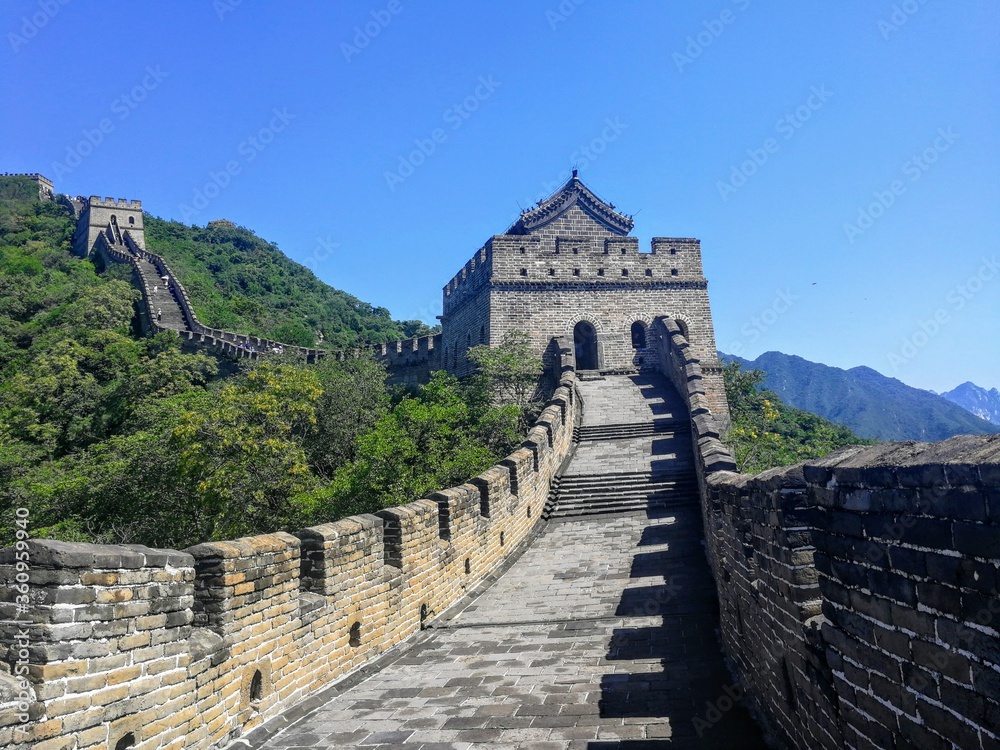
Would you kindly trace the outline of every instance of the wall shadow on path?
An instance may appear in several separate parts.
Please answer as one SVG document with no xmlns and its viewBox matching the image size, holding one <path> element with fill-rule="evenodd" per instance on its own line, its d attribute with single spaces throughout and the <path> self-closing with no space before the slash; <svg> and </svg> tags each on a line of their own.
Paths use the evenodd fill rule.
<svg viewBox="0 0 1000 750">
<path fill-rule="evenodd" d="M 651 523 L 644 531 L 632 560 L 630 578 L 634 581 L 623 591 L 616 614 L 636 621 L 634 626 L 615 629 L 605 657 L 609 666 L 622 662 L 647 663 L 650 671 L 610 672 L 601 678 L 600 717 L 624 719 L 624 735 L 632 727 L 643 732 L 645 738 L 591 741 L 587 750 L 718 748 L 722 750 L 766 750 L 759 727 L 733 696 L 740 697 L 723 662 L 717 635 L 719 617 L 716 593 L 702 545 L 703 529 L 696 495 L 684 506 L 648 512 Z"/>
</svg>

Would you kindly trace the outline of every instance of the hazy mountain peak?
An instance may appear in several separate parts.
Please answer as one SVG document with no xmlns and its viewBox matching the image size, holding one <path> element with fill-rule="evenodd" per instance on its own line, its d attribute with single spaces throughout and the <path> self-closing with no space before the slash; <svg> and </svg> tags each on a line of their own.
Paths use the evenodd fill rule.
<svg viewBox="0 0 1000 750">
<path fill-rule="evenodd" d="M 973 414 L 994 424 L 1000 424 L 1000 391 L 995 387 L 988 390 L 975 384 L 970 381 L 966 381 L 952 390 L 941 395 Z"/>
<path fill-rule="evenodd" d="M 957 434 L 984 434 L 1000 432 L 1000 428 L 951 399 L 907 385 L 895 378 L 888 377 L 867 366 L 854 367 L 848 370 L 810 361 L 799 356 L 773 351 L 761 355 L 755 360 L 742 360 L 720 352 L 723 361 L 740 361 L 746 369 L 760 369 L 766 373 L 765 384 L 788 404 L 848 426 L 860 436 L 885 440 L 912 440 L 931 441 L 942 440 Z M 976 391 L 978 408 L 990 410 L 981 403 L 984 396 Z M 1000 414 L 1000 395 L 994 403 L 994 414 Z"/>
</svg>

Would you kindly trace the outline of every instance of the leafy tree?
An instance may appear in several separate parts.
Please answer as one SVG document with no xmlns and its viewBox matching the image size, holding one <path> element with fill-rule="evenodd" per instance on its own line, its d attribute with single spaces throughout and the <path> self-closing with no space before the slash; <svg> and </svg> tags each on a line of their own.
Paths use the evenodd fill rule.
<svg viewBox="0 0 1000 750">
<path fill-rule="evenodd" d="M 740 471 L 754 473 L 819 457 L 844 446 L 870 444 L 874 442 L 860 438 L 844 426 L 835 424 L 816 415 L 786 406 L 775 393 L 763 388 L 765 373 L 759 370 L 744 371 L 739 363 L 733 361 L 724 367 L 724 379 L 732 424 L 726 439 Z"/>
<path fill-rule="evenodd" d="M 482 345 L 470 348 L 467 356 L 475 366 L 479 386 L 500 404 L 513 405 L 522 411 L 523 418 L 522 423 L 525 427 L 537 414 L 541 403 L 535 398 L 539 393 L 539 385 L 543 370 L 541 360 L 532 354 L 528 335 L 519 331 L 509 331 L 502 339 L 497 347 Z"/>
<path fill-rule="evenodd" d="M 221 539 L 253 533 L 266 528 L 287 528 L 300 522 L 297 511 L 288 501 L 291 497 L 314 488 L 317 480 L 310 472 L 302 441 L 316 423 L 316 405 L 322 393 L 318 377 L 305 368 L 281 364 L 262 364 L 235 382 L 225 385 L 208 410 L 187 411 L 173 431 L 173 446 L 180 456 L 180 478 L 196 489 L 201 503 L 215 519 L 211 537 Z"/>
<path fill-rule="evenodd" d="M 338 469 L 329 486 L 312 498 L 324 515 L 334 517 L 408 503 L 435 490 L 459 484 L 492 465 L 512 448 L 511 436 L 516 434 L 520 414 L 514 406 L 495 407 L 483 403 L 476 392 L 444 372 L 438 372 L 414 394 L 405 396 L 375 424 L 373 429 L 358 440 L 356 460 Z"/>
<path fill-rule="evenodd" d="M 338 467 L 356 459 L 358 438 L 371 431 L 389 408 L 385 366 L 367 352 L 340 361 L 328 356 L 313 368 L 323 393 L 316 404 L 316 428 L 306 439 L 304 445 L 313 471 L 322 479 L 330 479 Z"/>
</svg>

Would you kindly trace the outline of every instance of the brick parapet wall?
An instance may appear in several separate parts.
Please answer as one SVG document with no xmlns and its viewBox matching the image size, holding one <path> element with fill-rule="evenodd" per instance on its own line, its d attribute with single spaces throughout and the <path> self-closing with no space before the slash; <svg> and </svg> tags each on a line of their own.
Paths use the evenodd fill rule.
<svg viewBox="0 0 1000 750">
<path fill-rule="evenodd" d="M 36 750 L 112 748 L 131 733 L 138 748 L 207 748 L 225 743 L 394 648 L 495 571 L 530 537 L 540 522 L 551 479 L 570 451 L 577 407 L 571 352 L 562 344 L 555 355 L 559 382 L 553 397 L 518 450 L 470 482 L 399 507 L 302 530 L 199 545 L 182 552 L 44 541 L 25 542 L 30 562 L 29 687 L 33 695 L 27 738 L 14 700 L 3 690 L 13 682 L 9 674 L 0 681 L 0 746 Z M 14 618 L 15 549 L 0 552 L 3 577 L 9 582 L 0 604 L 0 616 Z M 13 672 L 18 652 L 17 623 L 4 626 L 4 668 Z"/>
<path fill-rule="evenodd" d="M 809 491 L 817 507 L 816 563 L 823 595 L 824 636 L 840 702 L 846 743 L 860 748 L 889 747 L 888 738 L 897 738 L 896 747 L 947 748 L 1000 748 L 1000 460 L 1000 441 L 997 437 L 961 436 L 936 444 L 914 443 L 890 444 L 830 457 L 805 467 Z"/>
<path fill-rule="evenodd" d="M 691 406 L 708 555 L 718 589 L 723 649 L 753 708 L 780 747 L 808 749 L 1000 748 L 1000 489 L 1000 437 L 963 435 L 937 444 L 908 443 L 848 448 L 821 459 L 752 476 L 741 475 L 722 442 L 701 375 L 675 322 L 661 321 L 667 346 L 661 350 L 661 366 Z"/>
</svg>

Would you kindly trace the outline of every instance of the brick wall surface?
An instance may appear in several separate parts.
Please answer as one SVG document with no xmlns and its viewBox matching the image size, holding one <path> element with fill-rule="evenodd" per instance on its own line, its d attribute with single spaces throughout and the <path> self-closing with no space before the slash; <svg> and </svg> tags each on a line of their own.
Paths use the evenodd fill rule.
<svg viewBox="0 0 1000 750">
<path fill-rule="evenodd" d="M 663 320 L 657 332 L 662 338 L 661 365 L 690 403 L 709 556 L 718 589 L 723 646 L 735 673 L 779 748 L 1000 749 L 1000 437 L 960 436 L 937 444 L 901 443 L 846 449 L 821 459 L 752 476 L 741 475 L 719 438 L 720 428 L 705 393 L 702 374 L 678 326 Z"/>
</svg>

